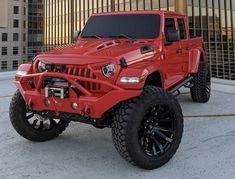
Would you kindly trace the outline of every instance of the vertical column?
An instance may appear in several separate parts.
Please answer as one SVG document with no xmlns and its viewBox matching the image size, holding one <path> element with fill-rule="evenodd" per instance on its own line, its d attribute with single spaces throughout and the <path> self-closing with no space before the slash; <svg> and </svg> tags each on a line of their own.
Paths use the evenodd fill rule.
<svg viewBox="0 0 235 179">
<path fill-rule="evenodd" d="M 1 0 L 1 4 L 0 19 L 0 27 L 8 27 L 8 0 Z"/>
<path fill-rule="evenodd" d="M 186 15 L 187 13 L 187 0 L 175 0 L 175 8 L 176 12 L 180 12 Z"/>
<path fill-rule="evenodd" d="M 111 11 L 115 11 L 115 0 L 111 0 Z"/>
</svg>

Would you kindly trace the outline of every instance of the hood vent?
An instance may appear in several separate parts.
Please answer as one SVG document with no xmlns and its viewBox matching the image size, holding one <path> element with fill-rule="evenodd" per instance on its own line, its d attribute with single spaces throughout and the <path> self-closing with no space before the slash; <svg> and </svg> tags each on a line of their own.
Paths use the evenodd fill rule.
<svg viewBox="0 0 235 179">
<path fill-rule="evenodd" d="M 101 45 L 97 47 L 97 50 L 103 49 L 105 46 L 106 45 Z"/>
<path fill-rule="evenodd" d="M 152 46 L 151 45 L 148 45 L 141 47 L 140 51 L 141 49 L 141 54 L 150 53 L 148 52 L 153 52 L 154 50 Z"/>
<path fill-rule="evenodd" d="M 110 41 L 98 46 L 97 49 L 98 50 L 100 50 L 104 48 L 115 44 L 119 44 L 121 42 L 118 40 L 114 40 L 116 41 Z"/>
<path fill-rule="evenodd" d="M 110 42 L 106 43 L 106 46 L 109 46 L 115 44 L 113 42 Z"/>
</svg>

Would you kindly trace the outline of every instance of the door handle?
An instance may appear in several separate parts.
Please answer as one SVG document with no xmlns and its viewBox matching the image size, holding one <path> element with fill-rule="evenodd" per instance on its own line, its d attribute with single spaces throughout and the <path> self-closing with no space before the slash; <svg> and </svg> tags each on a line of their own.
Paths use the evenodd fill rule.
<svg viewBox="0 0 235 179">
<path fill-rule="evenodd" d="M 187 52 L 188 51 L 192 49 L 190 47 L 186 47 Z"/>
<path fill-rule="evenodd" d="M 178 54 L 182 54 L 182 49 L 177 49 L 176 52 Z"/>
</svg>

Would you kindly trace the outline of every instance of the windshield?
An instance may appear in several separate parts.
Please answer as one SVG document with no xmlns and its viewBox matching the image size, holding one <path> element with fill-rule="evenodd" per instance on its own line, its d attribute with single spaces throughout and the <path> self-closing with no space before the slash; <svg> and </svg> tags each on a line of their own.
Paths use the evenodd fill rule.
<svg viewBox="0 0 235 179">
<path fill-rule="evenodd" d="M 157 14 L 136 14 L 132 15 L 133 14 L 129 15 L 118 15 L 96 16 L 92 16 L 87 22 L 81 35 L 82 38 L 113 38 L 117 37 L 120 38 L 147 39 L 154 38 L 158 37 L 160 30 L 160 16 Z"/>
</svg>

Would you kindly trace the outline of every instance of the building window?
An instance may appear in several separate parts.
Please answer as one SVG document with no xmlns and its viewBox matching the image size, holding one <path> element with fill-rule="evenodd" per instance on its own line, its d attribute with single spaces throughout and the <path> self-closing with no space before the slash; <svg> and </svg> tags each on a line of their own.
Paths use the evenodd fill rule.
<svg viewBox="0 0 235 179">
<path fill-rule="evenodd" d="M 19 51 L 18 52 L 18 47 L 13 47 L 13 55 L 18 55 Z"/>
<path fill-rule="evenodd" d="M 17 69 L 18 67 L 18 60 L 13 60 L 12 67 L 13 69 Z"/>
<path fill-rule="evenodd" d="M 7 47 L 2 47 L 2 55 L 7 55 Z"/>
<path fill-rule="evenodd" d="M 178 24 L 180 36 L 181 41 L 183 39 L 185 39 L 187 38 L 186 34 L 186 30 L 185 26 L 184 19 L 178 19 L 177 22 L 178 20 Z"/>
<path fill-rule="evenodd" d="M 1 68 L 2 70 L 7 69 L 7 61 L 2 61 L 1 64 Z"/>
<path fill-rule="evenodd" d="M 26 54 L 26 47 L 24 45 L 23 50 L 23 54 Z"/>
<path fill-rule="evenodd" d="M 26 40 L 26 34 L 24 32 L 23 37 L 23 42 L 27 41 Z"/>
<path fill-rule="evenodd" d="M 13 11 L 14 14 L 19 14 L 19 6 L 14 6 Z"/>
<path fill-rule="evenodd" d="M 14 28 L 18 28 L 19 26 L 19 20 L 15 19 L 13 21 L 13 26 Z"/>
<path fill-rule="evenodd" d="M 24 15 L 26 15 L 26 7 L 24 7 Z"/>
<path fill-rule="evenodd" d="M 18 41 L 19 39 L 19 34 L 17 33 L 13 33 L 13 41 Z"/>
<path fill-rule="evenodd" d="M 26 28 L 26 21 L 23 21 L 23 28 Z"/>
<path fill-rule="evenodd" d="M 2 41 L 8 41 L 8 34 L 6 33 L 2 33 Z"/>
</svg>

